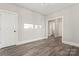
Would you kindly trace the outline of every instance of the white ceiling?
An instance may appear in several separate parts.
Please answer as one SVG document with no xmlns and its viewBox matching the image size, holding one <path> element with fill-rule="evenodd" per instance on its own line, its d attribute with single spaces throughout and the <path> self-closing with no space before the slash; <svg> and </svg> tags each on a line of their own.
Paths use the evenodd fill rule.
<svg viewBox="0 0 79 59">
<path fill-rule="evenodd" d="M 61 10 L 67 7 L 73 5 L 70 3 L 19 3 L 15 5 L 19 5 L 19 6 L 27 8 L 36 12 L 38 12 L 42 14 L 47 15 L 55 12 L 59 10 Z"/>
</svg>

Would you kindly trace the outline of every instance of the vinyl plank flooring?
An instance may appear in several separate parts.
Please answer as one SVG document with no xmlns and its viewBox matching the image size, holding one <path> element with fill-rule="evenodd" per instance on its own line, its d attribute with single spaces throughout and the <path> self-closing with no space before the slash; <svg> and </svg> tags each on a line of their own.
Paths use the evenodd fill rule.
<svg viewBox="0 0 79 59">
<path fill-rule="evenodd" d="M 28 43 L 21 45 L 16 46 L 12 46 L 0 49 L 0 56 L 79 56 L 79 47 L 75 47 L 70 45 L 65 44 L 64 45 L 61 41 L 62 38 L 58 38 L 50 37 L 47 39 L 45 39 L 33 42 Z"/>
</svg>

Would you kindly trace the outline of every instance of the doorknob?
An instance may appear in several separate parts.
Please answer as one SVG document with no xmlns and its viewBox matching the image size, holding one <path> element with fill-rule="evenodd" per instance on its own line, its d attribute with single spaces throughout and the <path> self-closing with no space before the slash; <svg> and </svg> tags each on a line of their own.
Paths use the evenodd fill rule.
<svg viewBox="0 0 79 59">
<path fill-rule="evenodd" d="M 13 31 L 16 32 L 16 30 Z"/>
</svg>

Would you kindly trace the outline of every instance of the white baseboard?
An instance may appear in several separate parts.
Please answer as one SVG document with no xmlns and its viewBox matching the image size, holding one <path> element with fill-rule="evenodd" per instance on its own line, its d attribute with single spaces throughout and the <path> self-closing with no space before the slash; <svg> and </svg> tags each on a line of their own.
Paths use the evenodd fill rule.
<svg viewBox="0 0 79 59">
<path fill-rule="evenodd" d="M 79 43 L 74 42 L 62 41 L 62 43 L 67 44 L 74 46 L 79 47 Z"/>
<path fill-rule="evenodd" d="M 28 40 L 22 41 L 17 43 L 16 45 L 19 45 L 31 42 L 39 40 L 42 40 L 47 38 L 49 37 L 43 37 L 41 38 L 34 39 L 27 41 Z"/>
</svg>

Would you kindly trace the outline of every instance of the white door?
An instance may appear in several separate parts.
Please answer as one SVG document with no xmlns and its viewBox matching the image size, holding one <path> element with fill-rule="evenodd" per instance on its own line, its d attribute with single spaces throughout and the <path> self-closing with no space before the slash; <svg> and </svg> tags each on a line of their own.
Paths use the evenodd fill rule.
<svg viewBox="0 0 79 59">
<path fill-rule="evenodd" d="M 18 39 L 18 15 L 14 13 L 10 12 L 4 12 L 0 15 L 1 19 L 1 46 L 3 47 L 12 46 L 10 45 L 15 45 L 17 43 Z"/>
</svg>

